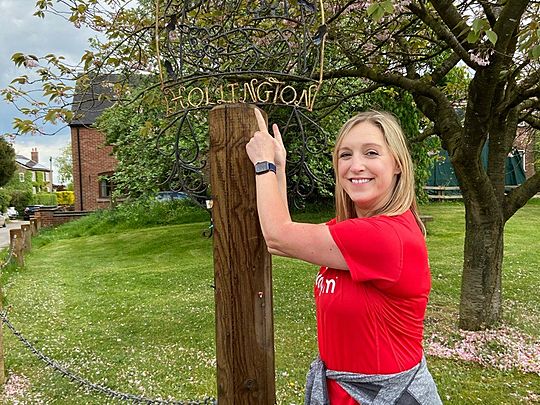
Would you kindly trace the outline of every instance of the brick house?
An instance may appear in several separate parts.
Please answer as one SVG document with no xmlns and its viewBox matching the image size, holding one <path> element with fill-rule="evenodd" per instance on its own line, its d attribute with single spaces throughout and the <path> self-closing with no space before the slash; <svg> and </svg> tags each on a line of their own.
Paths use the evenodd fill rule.
<svg viewBox="0 0 540 405">
<path fill-rule="evenodd" d="M 51 169 L 39 163 L 39 154 L 37 148 L 33 148 L 31 152 L 31 157 L 30 159 L 22 155 L 16 155 L 17 171 L 16 177 L 17 175 L 22 183 L 24 182 L 29 172 L 30 174 L 33 194 L 44 192 L 53 192 Z"/>
<path fill-rule="evenodd" d="M 536 135 L 536 130 L 532 128 L 527 125 L 523 125 L 518 128 L 518 134 L 514 143 L 515 148 L 517 149 L 522 157 L 523 161 L 523 165 L 527 178 L 528 178 L 535 174 L 535 158 L 534 153 L 535 145 L 537 141 Z"/>
<path fill-rule="evenodd" d="M 90 91 L 74 94 L 73 109 L 76 118 L 70 123 L 73 167 L 73 178 L 75 198 L 75 211 L 92 211 L 109 207 L 111 203 L 111 196 L 113 187 L 110 177 L 114 172 L 118 163 L 113 154 L 112 147 L 106 144 L 104 135 L 93 127 L 97 118 L 104 110 L 112 105 L 112 101 L 106 100 L 100 101 L 98 95 L 111 92 L 106 88 L 102 87 L 99 83 L 92 86 Z"/>
</svg>

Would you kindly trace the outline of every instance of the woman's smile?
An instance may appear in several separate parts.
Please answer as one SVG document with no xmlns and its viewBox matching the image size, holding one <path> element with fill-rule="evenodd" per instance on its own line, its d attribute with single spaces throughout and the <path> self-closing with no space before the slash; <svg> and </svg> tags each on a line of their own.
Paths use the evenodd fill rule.
<svg viewBox="0 0 540 405">
<path fill-rule="evenodd" d="M 354 184 L 363 184 L 367 183 L 373 179 L 365 178 L 367 179 L 360 179 L 354 178 L 349 180 Z"/>
<path fill-rule="evenodd" d="M 358 216 L 366 216 L 384 205 L 389 199 L 396 182 L 396 176 L 399 172 L 394 158 L 390 152 L 381 129 L 368 121 L 356 124 L 342 140 L 338 150 L 338 180 L 347 194 L 355 204 Z"/>
</svg>

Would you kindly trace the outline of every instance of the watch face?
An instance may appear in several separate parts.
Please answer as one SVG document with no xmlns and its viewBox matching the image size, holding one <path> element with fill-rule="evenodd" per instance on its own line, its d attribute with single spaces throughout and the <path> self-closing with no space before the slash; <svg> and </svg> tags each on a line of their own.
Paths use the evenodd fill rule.
<svg viewBox="0 0 540 405">
<path fill-rule="evenodd" d="M 268 171 L 269 171 L 269 166 L 268 162 L 264 161 L 265 162 L 257 162 L 255 166 L 255 171 L 257 174 L 264 173 Z"/>
</svg>

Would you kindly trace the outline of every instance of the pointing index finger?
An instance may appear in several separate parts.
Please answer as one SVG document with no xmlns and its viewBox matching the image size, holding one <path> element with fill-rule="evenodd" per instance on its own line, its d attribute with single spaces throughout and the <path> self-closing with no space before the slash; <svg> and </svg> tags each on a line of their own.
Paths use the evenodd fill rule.
<svg viewBox="0 0 540 405">
<path fill-rule="evenodd" d="M 272 128 L 273 130 L 274 138 L 280 142 L 281 143 L 283 143 L 281 133 L 277 124 L 273 124 Z"/>
<path fill-rule="evenodd" d="M 259 131 L 264 132 L 268 132 L 267 125 L 265 120 L 262 115 L 261 111 L 257 108 L 254 109 L 254 110 L 256 118 L 258 123 L 259 129 Z"/>
</svg>

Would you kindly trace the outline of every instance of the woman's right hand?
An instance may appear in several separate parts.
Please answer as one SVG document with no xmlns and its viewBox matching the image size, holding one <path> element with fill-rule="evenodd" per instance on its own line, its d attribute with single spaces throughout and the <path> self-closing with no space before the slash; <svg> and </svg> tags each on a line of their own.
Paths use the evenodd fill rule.
<svg viewBox="0 0 540 405">
<path fill-rule="evenodd" d="M 273 135 L 273 139 L 268 131 L 265 119 L 263 117 L 261 111 L 255 107 L 254 112 L 258 124 L 259 130 L 254 133 L 254 138 L 264 139 L 272 139 L 274 156 L 273 161 L 278 168 L 285 168 L 286 162 L 286 157 L 287 153 L 283 143 L 282 137 L 277 123 L 272 125 Z M 254 144 L 253 145 L 248 146 L 248 154 L 252 159 L 252 155 L 255 155 L 253 148 Z M 253 138 L 251 143 L 256 143 Z"/>
<path fill-rule="evenodd" d="M 285 168 L 286 162 L 286 158 L 287 154 L 278 125 L 273 123 L 272 127 L 274 136 L 275 150 L 275 163 L 278 168 Z"/>
</svg>

